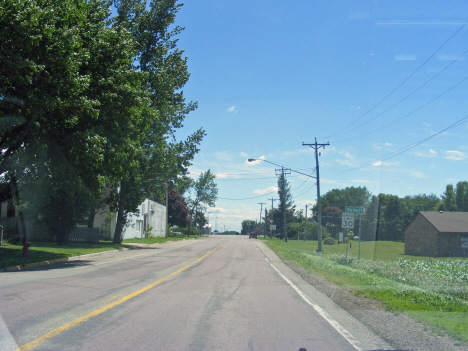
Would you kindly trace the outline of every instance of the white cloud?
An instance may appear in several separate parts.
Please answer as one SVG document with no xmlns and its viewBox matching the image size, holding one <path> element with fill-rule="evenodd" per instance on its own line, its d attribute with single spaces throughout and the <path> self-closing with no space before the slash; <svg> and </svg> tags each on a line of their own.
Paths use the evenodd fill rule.
<svg viewBox="0 0 468 351">
<path fill-rule="evenodd" d="M 254 191 L 254 194 L 258 194 L 261 195 L 269 193 L 276 192 L 278 191 L 278 188 L 273 186 L 270 186 L 270 187 L 263 189 L 259 189 Z"/>
<path fill-rule="evenodd" d="M 216 207 L 214 208 L 210 208 L 209 210 L 210 214 L 217 214 L 226 213 L 227 211 L 227 210 L 222 208 Z"/>
<path fill-rule="evenodd" d="M 423 157 L 435 157 L 437 154 L 437 152 L 432 149 L 428 149 L 430 150 L 426 152 L 419 152 L 419 151 L 415 153 L 416 156 Z"/>
<path fill-rule="evenodd" d="M 249 155 L 248 154 L 244 152 L 241 152 L 239 153 L 241 157 L 247 158 Z"/>
<path fill-rule="evenodd" d="M 467 158 L 467 154 L 463 152 L 459 151 L 446 151 L 446 159 L 454 161 L 458 161 L 463 160 Z"/>
<path fill-rule="evenodd" d="M 217 173 L 216 176 L 216 178 L 227 178 L 227 173 Z"/>
<path fill-rule="evenodd" d="M 349 152 L 340 152 L 340 154 L 344 156 L 347 159 L 338 159 L 335 161 L 342 165 L 351 166 L 353 166 L 353 162 L 354 158 Z"/>
<path fill-rule="evenodd" d="M 237 113 L 237 106 L 232 106 L 228 108 L 227 111 L 227 112 L 236 113 Z"/>
<path fill-rule="evenodd" d="M 262 156 L 260 157 L 254 161 L 250 162 L 247 159 L 244 163 L 245 166 L 253 166 L 259 164 L 263 162 L 264 161 L 261 161 L 266 159 L 265 156 Z"/>
<path fill-rule="evenodd" d="M 399 164 L 399 162 L 389 162 L 381 161 L 377 161 L 372 164 L 372 166 L 395 166 Z"/>
<path fill-rule="evenodd" d="M 412 54 L 399 54 L 394 56 L 396 61 L 412 61 L 416 60 L 416 55 Z"/>
<path fill-rule="evenodd" d="M 425 178 L 428 176 L 424 174 L 423 173 L 414 171 L 410 171 L 411 176 L 415 177 L 416 178 Z"/>
</svg>

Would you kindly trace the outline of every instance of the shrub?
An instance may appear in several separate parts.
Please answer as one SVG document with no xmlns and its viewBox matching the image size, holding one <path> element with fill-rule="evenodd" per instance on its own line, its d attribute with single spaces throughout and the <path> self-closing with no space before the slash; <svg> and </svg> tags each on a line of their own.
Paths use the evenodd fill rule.
<svg viewBox="0 0 468 351">
<path fill-rule="evenodd" d="M 323 243 L 325 245 L 335 245 L 336 243 L 335 239 L 331 237 L 329 237 L 325 239 L 324 238 Z"/>
</svg>

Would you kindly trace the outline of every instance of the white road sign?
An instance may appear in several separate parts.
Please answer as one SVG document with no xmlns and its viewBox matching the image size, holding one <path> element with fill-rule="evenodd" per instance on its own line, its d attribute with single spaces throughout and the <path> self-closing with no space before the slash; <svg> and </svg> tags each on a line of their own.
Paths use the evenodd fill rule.
<svg viewBox="0 0 468 351">
<path fill-rule="evenodd" d="M 342 213 L 342 228 L 353 229 L 354 229 L 354 213 Z"/>
<path fill-rule="evenodd" d="M 276 225 L 270 225 L 270 230 L 276 230 Z"/>
</svg>

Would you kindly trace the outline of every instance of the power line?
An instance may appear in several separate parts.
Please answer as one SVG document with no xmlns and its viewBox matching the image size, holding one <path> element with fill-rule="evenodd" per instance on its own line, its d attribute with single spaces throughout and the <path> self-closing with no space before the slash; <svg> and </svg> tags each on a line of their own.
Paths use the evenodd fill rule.
<svg viewBox="0 0 468 351">
<path fill-rule="evenodd" d="M 467 76 L 456 84 L 451 87 L 445 91 L 419 107 L 403 116 L 384 126 L 367 133 L 361 135 L 356 137 L 345 140 L 339 141 L 334 141 L 337 142 L 342 142 L 351 141 L 369 135 L 386 128 L 387 127 L 394 124 L 399 121 L 420 110 L 436 100 L 442 96 L 458 86 L 467 80 L 468 80 L 468 76 Z M 351 131 L 365 124 L 366 123 L 364 123 L 359 126 L 350 130 Z"/>
<path fill-rule="evenodd" d="M 397 156 L 421 144 L 446 131 L 457 127 L 463 124 L 464 121 L 468 119 L 468 115 L 467 115 L 444 129 L 428 137 L 422 139 L 412 144 L 406 146 L 388 154 L 379 159 L 375 159 L 372 161 L 367 162 L 359 166 L 354 167 L 336 175 L 329 178 L 334 178 L 348 172 L 359 169 L 374 163 L 378 161 L 385 161 L 389 159 Z"/>
<path fill-rule="evenodd" d="M 346 129 L 360 120 L 372 111 L 390 96 L 411 78 L 431 59 L 463 28 L 468 22 L 468 19 L 457 31 L 453 34 L 428 58 L 414 71 L 396 87 L 382 99 L 376 104 L 366 112 L 354 121 L 347 125 L 343 128 L 337 132 L 326 137 L 323 139 L 327 139 L 339 134 Z"/>
<path fill-rule="evenodd" d="M 347 131 L 346 130 L 346 134 L 361 127 L 371 122 L 389 111 L 410 97 L 425 86 L 434 79 L 456 62 L 463 56 L 468 53 L 468 49 L 456 59 L 453 61 L 442 70 L 423 84 L 399 101 L 379 114 L 367 121 Z M 468 79 L 468 76 L 462 80 L 434 98 L 420 107 L 398 119 L 393 122 L 386 125 L 373 131 L 355 138 L 344 140 L 345 141 L 353 140 L 368 135 L 385 128 L 410 115 L 431 103 L 442 96 L 462 83 Z M 340 133 L 336 133 L 335 135 L 340 135 L 344 133 L 344 132 Z"/>
</svg>

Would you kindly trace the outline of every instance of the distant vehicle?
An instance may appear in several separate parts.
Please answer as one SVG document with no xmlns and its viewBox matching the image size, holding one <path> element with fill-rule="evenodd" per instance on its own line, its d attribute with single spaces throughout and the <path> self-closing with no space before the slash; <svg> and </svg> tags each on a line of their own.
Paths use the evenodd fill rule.
<svg viewBox="0 0 468 351">
<path fill-rule="evenodd" d="M 249 239 L 252 238 L 258 239 L 257 233 L 255 232 L 251 232 L 253 233 L 249 233 Z"/>
<path fill-rule="evenodd" d="M 280 238 L 281 236 L 281 234 L 275 234 L 275 238 Z"/>
<path fill-rule="evenodd" d="M 355 236 L 354 235 L 353 240 L 359 240 L 359 236 Z"/>
<path fill-rule="evenodd" d="M 236 232 L 235 235 L 240 235 L 240 233 L 238 232 Z"/>
</svg>

